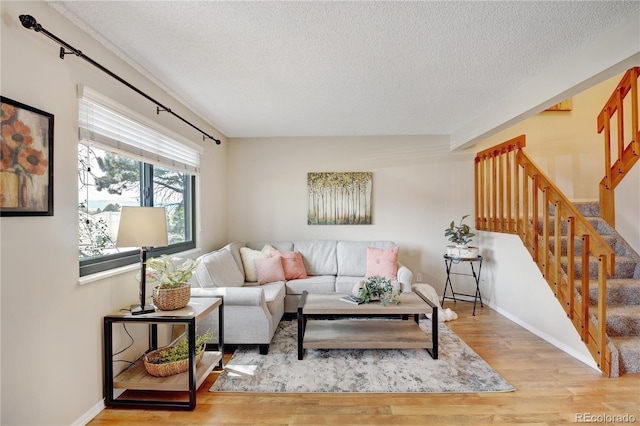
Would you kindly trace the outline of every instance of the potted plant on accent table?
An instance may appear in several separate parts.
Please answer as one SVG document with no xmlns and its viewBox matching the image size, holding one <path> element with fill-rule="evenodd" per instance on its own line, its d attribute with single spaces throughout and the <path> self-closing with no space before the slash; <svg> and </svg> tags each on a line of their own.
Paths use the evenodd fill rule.
<svg viewBox="0 0 640 426">
<path fill-rule="evenodd" d="M 188 282 L 199 263 L 197 260 L 189 259 L 181 263 L 167 255 L 163 255 L 157 258 L 153 258 L 147 261 L 146 277 L 148 282 L 155 282 L 159 284 L 154 287 L 152 295 L 154 305 L 161 310 L 174 310 L 182 308 L 187 305 L 190 299 L 190 286 Z"/>
<path fill-rule="evenodd" d="M 445 229 L 445 237 L 448 237 L 449 241 L 454 243 L 456 245 L 447 245 L 447 255 L 454 258 L 467 259 L 473 259 L 478 257 L 479 253 L 479 248 L 467 245 L 472 241 L 472 237 L 476 234 L 471 232 L 471 228 L 462 222 L 470 215 L 464 215 L 457 226 L 454 221 L 451 222 L 449 227 Z"/>
</svg>

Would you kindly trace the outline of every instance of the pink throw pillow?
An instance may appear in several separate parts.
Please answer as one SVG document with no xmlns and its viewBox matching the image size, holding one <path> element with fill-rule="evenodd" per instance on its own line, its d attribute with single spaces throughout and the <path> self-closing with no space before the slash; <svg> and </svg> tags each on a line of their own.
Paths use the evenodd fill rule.
<svg viewBox="0 0 640 426">
<path fill-rule="evenodd" d="M 284 281 L 285 277 L 281 256 L 274 256 L 272 257 L 255 259 L 255 263 L 257 274 L 257 280 L 260 285 L 271 282 L 280 281 Z"/>
<path fill-rule="evenodd" d="M 300 253 L 293 251 L 279 251 L 275 250 L 272 252 L 272 256 L 281 256 L 285 279 L 287 280 L 307 278 L 308 276 Z"/>
<path fill-rule="evenodd" d="M 374 276 L 382 276 L 392 281 L 397 280 L 397 272 L 398 246 L 390 249 L 381 249 L 369 247 L 367 249 L 367 264 L 365 277 L 368 278 Z"/>
</svg>

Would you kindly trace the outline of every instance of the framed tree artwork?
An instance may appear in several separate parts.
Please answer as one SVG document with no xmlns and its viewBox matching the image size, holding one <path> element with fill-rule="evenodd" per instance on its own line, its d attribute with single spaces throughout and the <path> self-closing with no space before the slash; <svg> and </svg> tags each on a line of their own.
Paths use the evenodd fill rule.
<svg viewBox="0 0 640 426">
<path fill-rule="evenodd" d="M 307 175 L 308 201 L 308 225 L 359 225 L 372 223 L 372 208 L 371 204 L 372 184 L 372 172 L 312 172 Z"/>
<path fill-rule="evenodd" d="M 53 137 L 54 115 L 10 99 L 0 96 L 1 122 L 0 193 L 0 216 L 53 216 Z"/>
</svg>

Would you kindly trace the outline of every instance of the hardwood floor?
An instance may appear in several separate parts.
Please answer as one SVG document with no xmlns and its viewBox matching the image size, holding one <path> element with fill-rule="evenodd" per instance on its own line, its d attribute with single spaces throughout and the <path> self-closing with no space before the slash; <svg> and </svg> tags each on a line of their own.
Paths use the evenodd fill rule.
<svg viewBox="0 0 640 426">
<path fill-rule="evenodd" d="M 471 316 L 472 304 L 447 302 L 444 307 L 450 307 L 459 314 L 459 319 L 446 324 L 518 390 L 507 393 L 459 394 L 218 394 L 207 392 L 219 373 L 214 371 L 200 388 L 196 410 L 191 412 L 175 411 L 118 409 L 104 409 L 89 425 L 137 425 L 150 423 L 161 424 L 219 425 L 258 424 L 283 425 L 341 425 L 356 424 L 379 425 L 419 425 L 540 424 L 598 423 L 603 424 L 626 423 L 640 423 L 640 375 L 628 375 L 615 379 L 605 378 L 597 371 L 561 351 L 487 307 L 477 309 L 476 316 Z"/>
</svg>

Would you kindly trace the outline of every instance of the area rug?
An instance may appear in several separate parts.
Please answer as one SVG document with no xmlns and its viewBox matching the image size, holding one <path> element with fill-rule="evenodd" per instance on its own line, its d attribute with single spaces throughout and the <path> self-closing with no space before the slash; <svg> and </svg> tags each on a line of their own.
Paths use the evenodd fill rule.
<svg viewBox="0 0 640 426">
<path fill-rule="evenodd" d="M 267 355 L 260 355 L 256 346 L 239 347 L 211 388 L 211 392 L 299 393 L 327 392 L 332 393 L 470 393 L 515 391 L 514 387 L 503 378 L 443 323 L 439 323 L 439 357 L 436 361 L 424 350 L 409 349 L 399 350 L 385 350 L 307 349 L 303 360 L 297 360 L 297 321 L 282 321 L 275 334 Z M 430 336 L 431 321 L 422 319 L 419 326 Z"/>
</svg>

